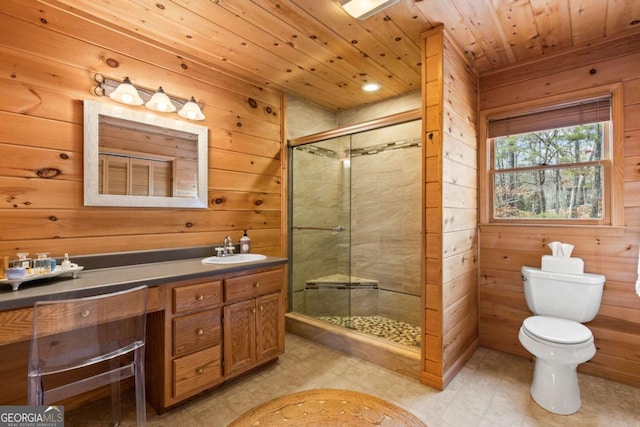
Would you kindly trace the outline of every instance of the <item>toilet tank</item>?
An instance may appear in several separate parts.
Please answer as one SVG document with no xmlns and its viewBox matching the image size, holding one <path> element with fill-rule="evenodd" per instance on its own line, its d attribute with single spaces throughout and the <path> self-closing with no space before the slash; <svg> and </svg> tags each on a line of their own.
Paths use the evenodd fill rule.
<svg viewBox="0 0 640 427">
<path fill-rule="evenodd" d="M 528 307 L 534 314 L 558 317 L 574 320 L 581 323 L 588 322 L 594 319 L 598 312 L 601 302 L 604 284 L 606 279 L 603 275 L 586 273 L 582 274 L 567 274 L 543 271 L 538 268 L 523 266 L 521 270 L 523 279 L 525 297 Z"/>
</svg>

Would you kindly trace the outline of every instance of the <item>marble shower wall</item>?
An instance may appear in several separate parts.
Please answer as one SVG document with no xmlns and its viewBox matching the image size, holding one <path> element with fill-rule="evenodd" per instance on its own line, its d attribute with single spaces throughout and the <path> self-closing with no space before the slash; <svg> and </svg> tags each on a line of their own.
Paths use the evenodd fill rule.
<svg viewBox="0 0 640 427">
<path fill-rule="evenodd" d="M 288 95 L 286 101 L 286 135 L 287 139 L 292 139 L 317 133 L 338 127 L 338 123 L 336 113 L 327 110 L 323 108 L 290 95 Z"/>
</svg>

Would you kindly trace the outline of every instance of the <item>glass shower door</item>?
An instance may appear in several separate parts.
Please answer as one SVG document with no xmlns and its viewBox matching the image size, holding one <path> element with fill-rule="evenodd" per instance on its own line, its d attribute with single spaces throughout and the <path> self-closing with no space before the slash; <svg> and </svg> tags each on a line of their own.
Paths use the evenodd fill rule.
<svg viewBox="0 0 640 427">
<path fill-rule="evenodd" d="M 333 131 L 294 140 L 290 153 L 290 234 L 290 311 L 344 327 L 413 349 L 421 346 L 422 240 L 422 163 L 421 120 L 413 120 L 356 131 L 347 127 L 340 137 Z M 314 327 L 325 327 L 316 323 Z"/>
<path fill-rule="evenodd" d="M 291 282 L 290 303 L 292 311 L 325 320 L 348 322 L 350 314 L 350 290 L 348 285 L 350 274 L 350 166 L 350 136 L 343 136 L 292 148 L 291 155 L 291 233 Z"/>
</svg>

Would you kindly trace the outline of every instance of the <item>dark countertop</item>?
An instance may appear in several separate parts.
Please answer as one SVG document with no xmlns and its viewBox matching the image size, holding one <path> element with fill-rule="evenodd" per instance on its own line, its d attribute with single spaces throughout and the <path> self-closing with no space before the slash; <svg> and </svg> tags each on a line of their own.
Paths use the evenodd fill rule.
<svg viewBox="0 0 640 427">
<path fill-rule="evenodd" d="M 177 281 L 231 273 L 286 264 L 287 258 L 269 256 L 264 260 L 244 263 L 230 264 L 201 264 L 202 258 L 177 260 L 79 271 L 75 279 L 65 274 L 54 278 L 30 281 L 22 283 L 17 291 L 12 290 L 11 285 L 4 283 L 0 285 L 0 311 L 27 307 L 31 307 L 36 301 L 47 300 L 55 300 L 90 296 L 119 291 L 142 285 L 146 285 L 150 287 Z"/>
</svg>

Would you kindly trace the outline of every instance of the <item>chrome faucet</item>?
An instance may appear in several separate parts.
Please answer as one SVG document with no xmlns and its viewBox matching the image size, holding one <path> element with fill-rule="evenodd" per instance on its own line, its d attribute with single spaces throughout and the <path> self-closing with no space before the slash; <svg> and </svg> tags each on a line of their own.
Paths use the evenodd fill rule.
<svg viewBox="0 0 640 427">
<path fill-rule="evenodd" d="M 225 236 L 224 241 L 222 244 L 222 247 L 219 247 L 215 248 L 216 252 L 216 256 L 222 257 L 236 255 L 232 252 L 236 249 L 234 245 L 233 247 L 233 242 L 229 236 Z"/>
<path fill-rule="evenodd" d="M 235 248 L 233 244 L 232 240 L 230 236 L 225 236 L 222 247 L 216 247 L 215 249 L 217 253 L 216 256 L 221 257 L 223 257 L 235 255 L 234 252 Z"/>
<path fill-rule="evenodd" d="M 234 249 L 233 243 L 231 238 L 229 237 L 231 236 L 227 236 L 224 238 L 223 247 L 223 252 L 224 256 L 233 255 Z"/>
</svg>

